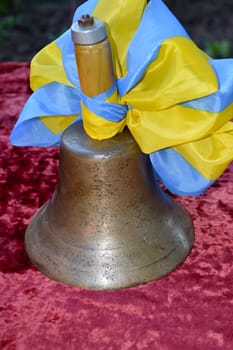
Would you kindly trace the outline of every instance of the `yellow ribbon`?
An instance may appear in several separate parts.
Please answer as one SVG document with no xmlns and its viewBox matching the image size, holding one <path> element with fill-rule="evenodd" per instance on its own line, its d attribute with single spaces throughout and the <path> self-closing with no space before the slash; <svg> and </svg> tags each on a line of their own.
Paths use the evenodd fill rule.
<svg viewBox="0 0 233 350">
<path fill-rule="evenodd" d="M 82 113 L 85 129 L 91 137 L 99 139 L 109 138 L 122 131 L 125 125 L 127 125 L 143 152 L 149 153 L 172 146 L 207 179 L 216 179 L 232 159 L 232 147 L 228 146 L 233 144 L 233 129 L 231 120 L 233 112 L 231 105 L 220 113 L 213 113 L 197 110 L 183 106 L 180 103 L 210 95 L 218 90 L 218 82 L 214 71 L 208 61 L 207 55 L 200 50 L 196 46 L 190 39 L 182 37 L 173 37 L 163 41 L 158 56 L 148 67 L 141 81 L 119 100 L 119 96 L 115 95 L 109 98 L 109 102 L 123 103 L 132 107 L 127 113 L 125 120 L 119 123 L 114 123 L 92 113 L 82 104 Z M 132 0 L 128 1 L 120 0 L 103 0 L 98 3 L 92 14 L 106 23 L 113 53 L 116 77 L 120 78 L 126 76 L 127 72 L 126 63 L 126 54 L 130 43 L 140 22 L 147 2 L 143 0 Z M 31 86 L 34 90 L 52 81 L 67 85 L 73 86 L 68 79 L 64 70 L 62 60 L 62 54 L 54 41 L 47 46 L 34 57 L 31 66 Z M 49 123 L 45 117 L 41 119 L 53 133 L 61 132 L 73 119 L 72 115 L 70 120 L 59 124 L 55 122 L 56 116 Z"/>
</svg>

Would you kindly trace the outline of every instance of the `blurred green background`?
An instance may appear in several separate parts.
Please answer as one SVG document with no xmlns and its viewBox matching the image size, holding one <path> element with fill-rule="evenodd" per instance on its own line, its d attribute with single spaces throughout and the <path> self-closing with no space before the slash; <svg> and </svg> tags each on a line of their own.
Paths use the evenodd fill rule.
<svg viewBox="0 0 233 350">
<path fill-rule="evenodd" d="M 38 1 L 32 0 L 0 0 L 0 61 L 30 61 L 33 56 L 44 46 L 69 28 L 71 23 L 73 14 L 77 6 L 84 2 L 79 0 L 42 0 Z M 233 39 L 232 29 L 233 25 L 233 0 L 164 0 L 170 9 L 181 22 L 191 37 L 199 47 L 206 51 L 210 56 L 219 58 L 224 57 L 233 57 L 233 47 L 232 43 Z"/>
</svg>

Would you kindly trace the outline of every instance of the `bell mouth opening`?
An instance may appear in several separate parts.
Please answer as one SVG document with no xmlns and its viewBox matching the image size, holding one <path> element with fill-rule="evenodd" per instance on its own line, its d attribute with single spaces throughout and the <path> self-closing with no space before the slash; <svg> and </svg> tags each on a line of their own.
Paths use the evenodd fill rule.
<svg viewBox="0 0 233 350">
<path fill-rule="evenodd" d="M 56 238 L 56 233 L 51 231 L 48 221 L 45 219 L 47 206 L 45 204 L 38 212 L 29 225 L 26 234 L 25 241 L 26 249 L 32 262 L 39 270 L 50 278 L 59 282 L 76 287 L 97 290 L 111 290 L 134 287 L 138 285 L 144 284 L 164 277 L 173 271 L 181 264 L 182 264 L 191 251 L 194 239 L 191 220 L 187 225 L 185 234 L 180 232 L 178 237 L 173 237 L 173 241 L 163 246 L 155 247 L 151 247 L 150 244 L 144 243 L 144 247 L 140 246 L 123 246 L 117 249 L 93 249 L 71 245 L 64 241 Z M 150 262 L 143 263 L 142 258 L 149 253 L 151 258 Z"/>
</svg>

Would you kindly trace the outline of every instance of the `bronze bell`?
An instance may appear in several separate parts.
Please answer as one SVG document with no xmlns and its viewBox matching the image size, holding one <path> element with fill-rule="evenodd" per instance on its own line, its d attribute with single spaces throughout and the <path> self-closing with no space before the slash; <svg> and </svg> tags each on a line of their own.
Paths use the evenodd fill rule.
<svg viewBox="0 0 233 350">
<path fill-rule="evenodd" d="M 27 251 L 33 263 L 43 272 L 51 278 L 70 285 L 94 289 L 113 289 L 129 287 L 157 279 L 167 274 L 176 268 L 188 255 L 192 246 L 194 238 L 192 221 L 186 210 L 173 199 L 163 192 L 155 180 L 149 156 L 142 153 L 127 129 L 113 138 L 102 141 L 91 139 L 84 130 L 82 120 L 72 125 L 64 132 L 61 143 L 59 178 L 57 188 L 51 200 L 39 209 L 27 228 L 25 242 Z M 101 35 L 101 50 L 105 50 L 105 54 L 101 53 L 101 63 L 104 58 L 109 59 L 109 49 L 107 43 L 103 41 L 103 34 L 102 29 L 96 34 Z M 81 49 L 81 56 L 91 55 L 88 45 Z M 90 36 L 88 24 L 85 29 L 81 28 L 81 35 L 86 30 Z M 78 58 L 78 68 L 82 67 L 82 59 Z M 84 93 L 88 93 L 90 87 L 87 83 Z M 108 83 L 104 80 L 104 90 Z M 79 71 L 80 80 L 83 73 Z M 109 79 L 109 87 L 113 81 Z M 75 47 L 77 53 L 80 47 Z M 89 95 L 96 93 L 92 91 Z"/>
<path fill-rule="evenodd" d="M 35 216 L 29 225 L 26 232 L 26 249 L 31 259 L 39 269 L 51 278 L 67 284 L 94 289 L 113 289 L 127 287 L 147 282 L 162 277 L 171 271 L 185 259 L 189 252 L 193 242 L 193 227 L 190 217 L 184 208 L 162 191 L 160 187 L 155 181 L 149 157 L 141 152 L 136 143 L 127 130 L 113 138 L 101 142 L 89 138 L 83 129 L 81 121 L 68 128 L 62 137 L 58 186 L 51 200 L 43 206 Z"/>
</svg>

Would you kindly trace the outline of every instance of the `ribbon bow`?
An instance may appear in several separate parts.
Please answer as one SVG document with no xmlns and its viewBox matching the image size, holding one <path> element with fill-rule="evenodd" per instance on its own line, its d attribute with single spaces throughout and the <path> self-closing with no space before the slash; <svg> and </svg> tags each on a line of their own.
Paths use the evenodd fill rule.
<svg viewBox="0 0 233 350">
<path fill-rule="evenodd" d="M 201 193 L 219 177 L 233 159 L 233 124 L 231 120 L 233 115 L 233 59 L 211 59 L 194 44 L 182 26 L 161 0 L 152 0 L 147 4 L 147 0 L 88 0 L 75 11 L 73 22 L 77 20 L 83 13 L 88 13 L 105 22 L 113 54 L 116 82 L 108 92 L 90 99 L 81 92 L 77 72 L 73 45 L 70 30 L 41 50 L 33 59 L 31 63 L 30 80 L 33 93 L 26 103 L 10 136 L 11 142 L 18 146 L 47 146 L 59 144 L 62 132 L 79 118 L 83 119 L 85 129 L 89 136 L 100 140 L 111 137 L 120 132 L 127 126 L 143 152 L 149 154 L 155 172 L 170 191 L 180 195 L 196 195 Z"/>
</svg>

